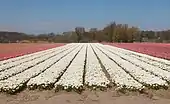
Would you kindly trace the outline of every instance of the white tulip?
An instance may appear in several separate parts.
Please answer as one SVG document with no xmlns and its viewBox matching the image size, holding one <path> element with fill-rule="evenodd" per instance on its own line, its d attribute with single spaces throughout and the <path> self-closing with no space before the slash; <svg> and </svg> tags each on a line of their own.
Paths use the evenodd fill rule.
<svg viewBox="0 0 170 104">
<path fill-rule="evenodd" d="M 61 78 L 56 84 L 55 82 L 55 88 L 57 88 L 59 86 L 63 86 L 64 88 L 68 88 L 70 87 L 78 89 L 83 86 L 83 80 L 84 64 L 85 60 L 86 48 L 87 46 L 85 44 L 81 44 L 86 46 L 83 46 L 83 47 L 75 58 L 72 62 L 70 66 L 68 67 L 66 71 Z"/>
<path fill-rule="evenodd" d="M 58 77 L 64 73 L 64 71 L 67 67 L 76 54 L 81 48 L 81 46 L 80 46 L 74 50 L 65 57 L 63 58 L 58 62 L 49 68 L 49 69 L 42 73 L 38 76 L 29 80 L 29 82 L 27 84 L 28 87 L 37 86 L 45 85 L 43 86 L 46 87 L 50 84 L 54 84 L 57 80 Z"/>
<path fill-rule="evenodd" d="M 142 88 L 142 84 L 141 84 L 135 80 L 120 67 L 115 63 L 111 60 L 104 54 L 98 49 L 94 46 L 93 47 L 94 49 L 101 61 L 105 68 L 109 74 L 113 83 L 115 83 L 118 87 L 122 88 L 122 86 L 125 86 L 127 88 L 141 89 Z"/>
<path fill-rule="evenodd" d="M 122 67 L 128 72 L 136 79 L 142 83 L 146 84 L 151 86 L 157 84 L 155 85 L 167 86 L 167 82 L 156 76 L 151 74 L 152 73 L 147 72 L 143 70 L 139 67 L 138 67 L 135 65 L 131 63 L 126 60 L 122 59 L 121 57 L 114 54 L 113 54 L 107 50 L 102 48 L 98 46 L 98 48 L 99 48 L 112 59 L 116 61 L 116 63 L 120 65 Z M 130 59 L 128 60 L 132 60 L 134 59 Z M 107 46 L 106 48 L 108 48 Z"/>
<path fill-rule="evenodd" d="M 96 86 L 107 87 L 107 84 L 108 86 L 110 82 L 107 78 L 102 70 L 101 66 L 90 45 L 88 45 L 87 52 L 87 57 L 86 61 L 87 59 L 86 66 L 85 80 L 85 84 L 89 86 Z M 91 45 L 93 45 L 92 43 Z"/>
<path fill-rule="evenodd" d="M 24 84 L 33 77 L 37 76 L 38 75 L 49 68 L 50 67 L 67 54 L 73 49 L 75 48 L 71 48 L 71 49 L 65 51 L 49 59 L 48 59 L 41 63 L 33 67 L 32 67 L 25 71 L 9 78 L 5 80 L 0 81 L 0 88 L 4 91 L 17 91 L 17 89 L 20 89 L 23 85 Z"/>
</svg>

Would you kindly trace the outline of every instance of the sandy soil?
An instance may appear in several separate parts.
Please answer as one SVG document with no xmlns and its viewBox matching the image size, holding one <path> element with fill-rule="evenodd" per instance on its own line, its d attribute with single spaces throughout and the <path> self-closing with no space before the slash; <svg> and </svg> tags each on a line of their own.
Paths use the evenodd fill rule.
<svg viewBox="0 0 170 104">
<path fill-rule="evenodd" d="M 9 95 L 4 93 L 0 93 L 0 104 L 170 104 L 170 90 L 163 90 L 163 89 L 155 91 L 151 90 L 149 92 L 149 90 L 144 94 L 142 94 L 138 92 L 124 92 L 126 93 L 119 92 L 113 89 L 110 89 L 106 91 L 91 91 L 87 90 L 80 94 L 79 94 L 75 92 L 68 92 L 62 91 L 56 92 L 52 90 L 47 91 L 43 91 L 35 90 L 33 91 L 25 90 L 15 95 Z"/>
</svg>

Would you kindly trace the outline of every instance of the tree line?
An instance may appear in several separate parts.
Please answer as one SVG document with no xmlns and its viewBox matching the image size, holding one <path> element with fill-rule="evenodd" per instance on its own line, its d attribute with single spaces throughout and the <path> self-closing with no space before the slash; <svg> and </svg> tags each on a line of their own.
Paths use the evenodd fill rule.
<svg viewBox="0 0 170 104">
<path fill-rule="evenodd" d="M 153 30 L 147 31 L 141 30 L 137 27 L 131 26 L 133 27 L 128 26 L 128 24 L 116 24 L 116 22 L 111 22 L 110 24 L 105 27 L 101 30 L 97 30 L 97 28 L 91 28 L 89 32 L 85 32 L 85 29 L 82 27 L 76 27 L 75 30 L 76 33 L 78 38 L 77 37 L 77 42 L 80 42 L 84 40 L 87 42 L 104 42 L 122 42 L 126 43 L 137 42 L 170 42 L 170 30 L 162 31 L 151 31 Z M 88 40 L 86 40 L 81 37 L 85 36 L 88 37 Z"/>
<path fill-rule="evenodd" d="M 24 33 L 10 32 L 0 32 L 0 43 L 19 42 L 25 42 L 22 40 L 26 40 L 26 42 L 31 42 L 35 43 L 40 41 L 47 42 L 65 43 L 76 42 L 119 42 L 129 43 L 134 42 L 170 42 L 170 30 L 159 31 L 155 31 L 149 30 L 151 31 L 145 30 L 141 30 L 137 27 L 133 26 L 129 26 L 128 24 L 118 24 L 115 22 L 111 22 L 111 23 L 104 27 L 103 29 L 99 30 L 96 28 L 92 28 L 88 30 L 90 31 L 86 31 L 84 27 L 76 27 L 75 30 L 68 32 L 64 32 L 61 34 L 50 33 L 48 34 L 30 35 Z"/>
</svg>

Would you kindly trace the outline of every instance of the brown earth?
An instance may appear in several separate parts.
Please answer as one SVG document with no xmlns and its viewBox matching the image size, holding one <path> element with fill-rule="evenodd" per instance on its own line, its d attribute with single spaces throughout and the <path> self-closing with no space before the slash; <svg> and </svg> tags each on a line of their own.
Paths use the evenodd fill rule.
<svg viewBox="0 0 170 104">
<path fill-rule="evenodd" d="M 138 92 L 127 92 L 123 93 L 115 90 L 116 89 L 110 89 L 106 91 L 94 91 L 86 90 L 79 94 L 75 92 L 68 92 L 62 91 L 56 92 L 53 90 L 40 91 L 38 90 L 31 91 L 29 90 L 25 90 L 15 95 L 9 95 L 4 93 L 0 93 L 0 104 L 170 104 L 170 90 L 162 90 L 164 89 L 156 90 L 149 90 L 144 94 L 145 93 L 142 94 Z"/>
</svg>

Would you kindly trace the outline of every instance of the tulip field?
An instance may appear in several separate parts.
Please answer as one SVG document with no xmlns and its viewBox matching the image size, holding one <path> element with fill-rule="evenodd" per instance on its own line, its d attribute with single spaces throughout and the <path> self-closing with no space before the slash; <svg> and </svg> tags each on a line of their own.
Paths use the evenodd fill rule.
<svg viewBox="0 0 170 104">
<path fill-rule="evenodd" d="M 10 43 L 8 44 L 0 44 L 0 61 L 3 60 L 16 57 L 18 56 L 22 56 L 23 55 L 32 53 L 44 50 L 51 48 L 53 48 L 64 45 L 63 43 L 54 44 L 50 44 L 46 43 L 47 44 L 43 43 Z"/>
<path fill-rule="evenodd" d="M 8 93 L 15 93 L 23 90 L 24 89 L 34 90 L 35 89 L 55 89 L 56 91 L 63 90 L 67 90 L 82 91 L 86 88 L 93 89 L 100 89 L 109 88 L 115 86 L 119 89 L 123 89 L 139 91 L 148 88 L 154 89 L 167 88 L 169 87 L 170 79 L 170 61 L 167 59 L 159 58 L 149 55 L 109 45 L 105 44 L 105 45 L 98 43 L 71 43 L 58 47 L 54 47 L 50 49 L 44 50 L 39 51 L 34 53 L 26 54 L 20 56 L 0 61 L 0 91 Z"/>
<path fill-rule="evenodd" d="M 117 47 L 126 49 L 137 52 L 150 55 L 153 56 L 161 58 L 168 59 L 170 60 L 170 53 L 169 55 L 170 51 L 170 44 L 166 43 L 168 44 L 164 43 L 107 43 L 108 45 L 112 45 Z"/>
</svg>

